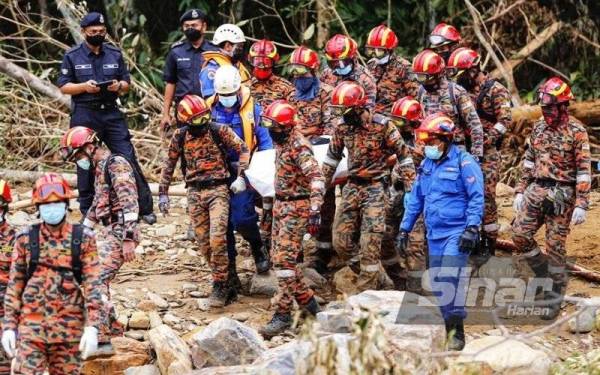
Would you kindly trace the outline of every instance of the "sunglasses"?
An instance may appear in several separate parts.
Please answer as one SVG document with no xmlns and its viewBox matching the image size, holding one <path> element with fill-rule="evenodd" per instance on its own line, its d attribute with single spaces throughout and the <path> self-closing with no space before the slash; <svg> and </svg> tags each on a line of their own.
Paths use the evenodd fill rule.
<svg viewBox="0 0 600 375">
<path fill-rule="evenodd" d="M 351 64 L 352 64 L 352 59 L 343 59 L 341 60 L 327 60 L 327 65 L 332 69 L 338 68 L 342 69 Z"/>
<path fill-rule="evenodd" d="M 336 106 L 332 106 L 330 108 L 331 110 L 331 114 L 335 116 L 342 116 L 350 112 L 353 108 L 351 107 Z"/>
<path fill-rule="evenodd" d="M 261 126 L 265 128 L 270 129 L 277 127 L 279 127 L 280 124 L 275 121 L 271 119 L 266 117 L 262 117 Z"/>
<path fill-rule="evenodd" d="M 52 194 L 56 195 L 60 198 L 66 197 L 66 193 L 63 185 L 58 183 L 54 184 L 46 184 L 42 186 L 41 187 L 39 191 L 39 195 L 42 200 L 48 199 Z"/>
<path fill-rule="evenodd" d="M 433 75 L 425 73 L 413 73 L 413 75 L 415 79 L 418 83 L 426 83 L 434 79 L 435 78 Z"/>
<path fill-rule="evenodd" d="M 553 105 L 557 103 L 557 100 L 555 96 L 546 93 L 540 92 L 538 92 L 538 98 L 537 103 L 543 106 Z"/>
<path fill-rule="evenodd" d="M 296 76 L 300 76 L 305 74 L 309 72 L 309 68 L 305 66 L 297 64 L 293 64 L 289 66 L 288 70 L 291 75 Z"/>
<path fill-rule="evenodd" d="M 254 57 L 251 62 L 253 67 L 263 69 L 268 68 L 272 68 L 273 66 L 273 60 L 269 58 L 265 57 Z"/>
<path fill-rule="evenodd" d="M 365 48 L 365 55 L 370 58 L 374 58 L 374 57 L 378 58 L 382 58 L 383 57 L 387 54 L 387 50 L 382 48 L 366 47 Z"/>
<path fill-rule="evenodd" d="M 199 115 L 191 119 L 190 123 L 193 125 L 201 125 L 205 124 L 209 122 L 211 118 L 211 113 L 209 112 L 206 113 L 202 115 Z"/>
</svg>

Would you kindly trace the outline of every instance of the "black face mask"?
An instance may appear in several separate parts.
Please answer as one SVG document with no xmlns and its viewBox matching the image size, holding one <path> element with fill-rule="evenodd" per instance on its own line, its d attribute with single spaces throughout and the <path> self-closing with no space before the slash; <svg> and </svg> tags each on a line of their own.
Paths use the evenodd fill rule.
<svg viewBox="0 0 600 375">
<path fill-rule="evenodd" d="M 448 61 L 449 58 L 452 52 L 450 50 L 446 50 L 448 51 L 437 52 L 442 58 L 444 61 Z"/>
<path fill-rule="evenodd" d="M 274 131 L 270 129 L 269 133 L 273 141 L 277 144 L 282 144 L 286 142 L 289 136 L 289 134 L 285 132 L 281 131 Z"/>
<path fill-rule="evenodd" d="M 429 93 L 435 92 L 439 87 L 439 81 L 436 79 L 430 82 L 424 83 L 422 85 L 425 90 Z"/>
<path fill-rule="evenodd" d="M 232 51 L 232 58 L 231 56 L 232 61 L 237 62 L 242 60 L 244 55 L 244 49 L 243 47 L 238 45 L 237 47 L 236 45 Z"/>
<path fill-rule="evenodd" d="M 87 34 L 85 38 L 86 42 L 95 47 L 101 46 L 102 44 L 105 40 L 105 35 L 99 35 L 87 36 Z"/>
<path fill-rule="evenodd" d="M 184 34 L 188 41 L 193 42 L 195 42 L 199 40 L 202 36 L 203 35 L 201 31 L 194 28 L 189 28 L 184 30 Z"/>
<path fill-rule="evenodd" d="M 466 73 L 460 77 L 458 78 L 457 83 L 468 91 L 470 91 L 474 88 L 475 84 L 475 80 L 470 78 Z"/>
<path fill-rule="evenodd" d="M 208 129 L 208 125 L 202 125 L 200 126 L 190 126 L 189 125 L 188 130 L 192 137 L 197 137 L 195 138 L 202 136 L 206 133 Z"/>
<path fill-rule="evenodd" d="M 357 110 L 353 109 L 347 113 L 343 115 L 344 124 L 345 123 L 351 126 L 358 126 L 362 125 L 362 121 L 361 117 L 362 111 L 359 113 Z"/>
</svg>

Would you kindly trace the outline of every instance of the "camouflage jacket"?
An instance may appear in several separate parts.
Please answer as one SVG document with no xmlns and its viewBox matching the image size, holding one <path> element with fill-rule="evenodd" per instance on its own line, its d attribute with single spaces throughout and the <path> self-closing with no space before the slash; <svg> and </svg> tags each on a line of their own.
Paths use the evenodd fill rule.
<svg viewBox="0 0 600 375">
<path fill-rule="evenodd" d="M 15 237 L 15 229 L 5 221 L 0 226 L 0 301 L 3 301 L 5 295 L 8 282 Z M 3 315 L 3 304 L 0 304 L 0 315 Z"/>
<path fill-rule="evenodd" d="M 523 193 L 527 186 L 536 179 L 548 179 L 574 185 L 576 192 L 576 206 L 587 209 L 589 204 L 589 195 L 591 188 L 591 173 L 590 146 L 587 132 L 584 126 L 572 118 L 567 124 L 556 127 L 549 127 L 543 119 L 536 123 L 528 140 L 528 147 L 525 153 L 522 168 L 522 175 L 515 189 L 516 193 Z"/>
<path fill-rule="evenodd" d="M 484 148 L 495 147 L 496 142 L 508 131 L 512 129 L 512 122 L 511 99 L 507 88 L 497 81 L 489 80 L 476 87 L 470 95 L 479 116 L 484 132 Z M 484 90 L 483 95 L 481 95 L 481 90 Z"/>
<path fill-rule="evenodd" d="M 259 80 L 254 77 L 251 80 L 250 86 L 251 94 L 257 103 L 264 109 L 275 100 L 287 98 L 294 89 L 294 86 L 287 80 L 279 76 L 273 74 L 266 80 Z"/>
<path fill-rule="evenodd" d="M 320 83 L 319 95 L 309 101 L 297 99 L 294 90 L 287 98 L 288 102 L 294 106 L 298 110 L 299 123 L 297 127 L 304 136 L 310 139 L 323 135 L 332 135 L 334 126 L 333 119 L 329 109 L 330 105 L 331 95 L 333 89 L 329 84 Z"/>
<path fill-rule="evenodd" d="M 424 159 L 424 145 L 422 142 L 416 143 L 414 139 L 414 134 L 411 130 L 411 132 L 400 132 L 403 139 L 405 143 L 409 150 L 415 169 L 418 169 Z M 402 181 L 402 176 L 404 172 L 402 164 L 396 161 L 393 167 L 392 172 L 391 179 L 394 184 L 397 181 Z"/>
<path fill-rule="evenodd" d="M 405 96 L 417 97 L 419 84 L 410 78 L 411 63 L 405 59 L 395 55 L 391 55 L 388 64 L 378 65 L 376 59 L 371 59 L 367 65 L 370 72 L 376 81 L 377 89 L 376 112 L 388 115 L 391 111 L 392 106 L 395 101 Z"/>
<path fill-rule="evenodd" d="M 367 95 L 367 107 L 374 110 L 377 96 L 377 86 L 375 80 L 369 71 L 361 65 L 356 62 L 353 70 L 348 76 L 336 76 L 331 68 L 325 68 L 320 77 L 321 82 L 328 84 L 334 88 L 343 81 L 354 81 L 362 85 Z"/>
<path fill-rule="evenodd" d="M 325 181 L 322 173 L 313 153 L 312 147 L 308 141 L 298 130 L 293 130 L 287 142 L 281 145 L 276 144 L 275 177 L 275 187 L 276 199 L 279 197 L 293 197 L 310 196 L 311 207 L 321 207 L 325 190 Z"/>
<path fill-rule="evenodd" d="M 446 78 L 442 78 L 438 89 L 434 93 L 429 93 L 421 86 L 418 93 L 417 100 L 421 102 L 425 116 L 441 111 L 451 117 L 456 126 L 455 139 L 455 143 L 460 144 L 465 143 L 467 137 L 470 137 L 471 145 L 469 152 L 477 158 L 483 157 L 483 128 L 476 110 L 470 96 L 463 87 L 453 82 L 449 82 Z M 453 91 L 455 102 L 453 102 L 451 94 Z"/>
<path fill-rule="evenodd" d="M 342 122 L 338 125 L 331 140 L 323 167 L 326 182 L 329 183 L 342 156 L 345 146 L 348 151 L 348 172 L 350 179 L 354 178 L 366 180 L 373 180 L 389 177 L 390 169 L 386 162 L 390 156 L 395 154 L 402 170 L 401 179 L 409 192 L 415 177 L 415 169 L 409 150 L 396 127 L 388 121 L 386 117 L 379 115 L 374 115 L 371 123 L 357 127 L 352 127 Z"/>
<path fill-rule="evenodd" d="M 66 222 L 57 234 L 51 233 L 44 223 L 40 227 L 40 248 L 39 263 L 34 273 L 27 282 L 27 276 L 29 257 L 29 228 L 17 235 L 13 254 L 9 281 L 5 301 L 5 312 L 3 328 L 18 331 L 20 339 L 49 344 L 80 341 L 84 326 L 92 326 L 99 328 L 101 321 L 101 301 L 100 266 L 94 233 L 88 229 L 84 230 L 80 256 L 82 267 L 82 285 L 80 286 L 71 272 L 64 269 L 71 269 L 71 238 L 73 226 Z"/>
<path fill-rule="evenodd" d="M 192 182 L 207 183 L 214 180 L 223 180 L 231 178 L 226 157 L 227 149 L 235 150 L 240 156 L 238 170 L 238 175 L 243 177 L 243 172 L 248 168 L 250 155 L 247 145 L 227 126 L 210 123 L 211 128 L 201 136 L 195 137 L 187 130 L 185 136 L 185 140 L 181 141 L 182 133 L 184 128 L 177 129 L 170 142 L 168 153 L 163 165 L 159 190 L 159 194 L 167 194 L 177 162 L 180 158 L 182 153 L 186 164 L 186 171 L 185 180 L 190 186 Z"/>
</svg>

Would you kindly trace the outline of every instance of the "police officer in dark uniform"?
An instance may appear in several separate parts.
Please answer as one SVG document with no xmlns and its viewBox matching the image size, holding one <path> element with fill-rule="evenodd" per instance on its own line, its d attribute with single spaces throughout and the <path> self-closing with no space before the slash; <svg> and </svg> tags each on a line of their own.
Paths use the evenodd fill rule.
<svg viewBox="0 0 600 375">
<path fill-rule="evenodd" d="M 70 127 L 85 126 L 93 129 L 101 140 L 106 144 L 112 153 L 124 154 L 130 161 L 137 163 L 134 148 L 131 142 L 131 137 L 124 117 L 116 103 L 118 96 L 128 92 L 130 84 L 130 74 L 124 62 L 123 55 L 119 48 L 104 42 L 107 30 L 105 18 L 102 14 L 95 12 L 90 12 L 82 20 L 80 24 L 85 41 L 68 51 L 63 58 L 59 77 L 57 83 L 63 94 L 72 95 L 72 104 Z M 77 168 L 80 210 L 85 215 L 92 203 L 94 192 L 93 184 L 94 178 L 93 170 L 84 165 Z"/>
<path fill-rule="evenodd" d="M 207 27 L 206 19 L 206 15 L 201 9 L 192 9 L 187 11 L 181 16 L 180 21 L 181 26 L 186 39 L 173 44 L 167 56 L 163 73 L 163 79 L 166 83 L 164 97 L 164 102 L 160 126 L 164 130 L 173 123 L 173 118 L 171 115 L 171 106 L 175 100 L 175 109 L 181 99 L 187 94 L 201 95 L 201 89 L 199 76 L 203 63 L 202 52 L 219 49 L 204 39 L 204 33 Z"/>
</svg>

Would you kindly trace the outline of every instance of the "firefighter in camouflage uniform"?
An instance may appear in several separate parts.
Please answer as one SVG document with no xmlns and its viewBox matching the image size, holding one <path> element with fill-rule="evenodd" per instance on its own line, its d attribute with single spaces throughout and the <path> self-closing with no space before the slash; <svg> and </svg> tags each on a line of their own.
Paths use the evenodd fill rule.
<svg viewBox="0 0 600 375">
<path fill-rule="evenodd" d="M 461 36 L 458 30 L 453 26 L 445 23 L 437 24 L 430 34 L 429 38 L 430 46 L 429 48 L 438 54 L 447 62 L 451 54 L 460 46 Z"/>
<path fill-rule="evenodd" d="M 6 220 L 6 216 L 9 210 L 9 205 L 12 201 L 12 197 L 11 190 L 7 181 L 0 179 L 0 300 L 2 303 L 0 306 L 0 317 L 4 318 L 4 305 L 3 303 L 6 290 L 8 284 L 10 268 L 12 259 L 12 252 L 14 245 L 16 230 Z M 2 348 L 0 351 L 0 375 L 10 375 L 11 365 L 10 359 Z"/>
</svg>

